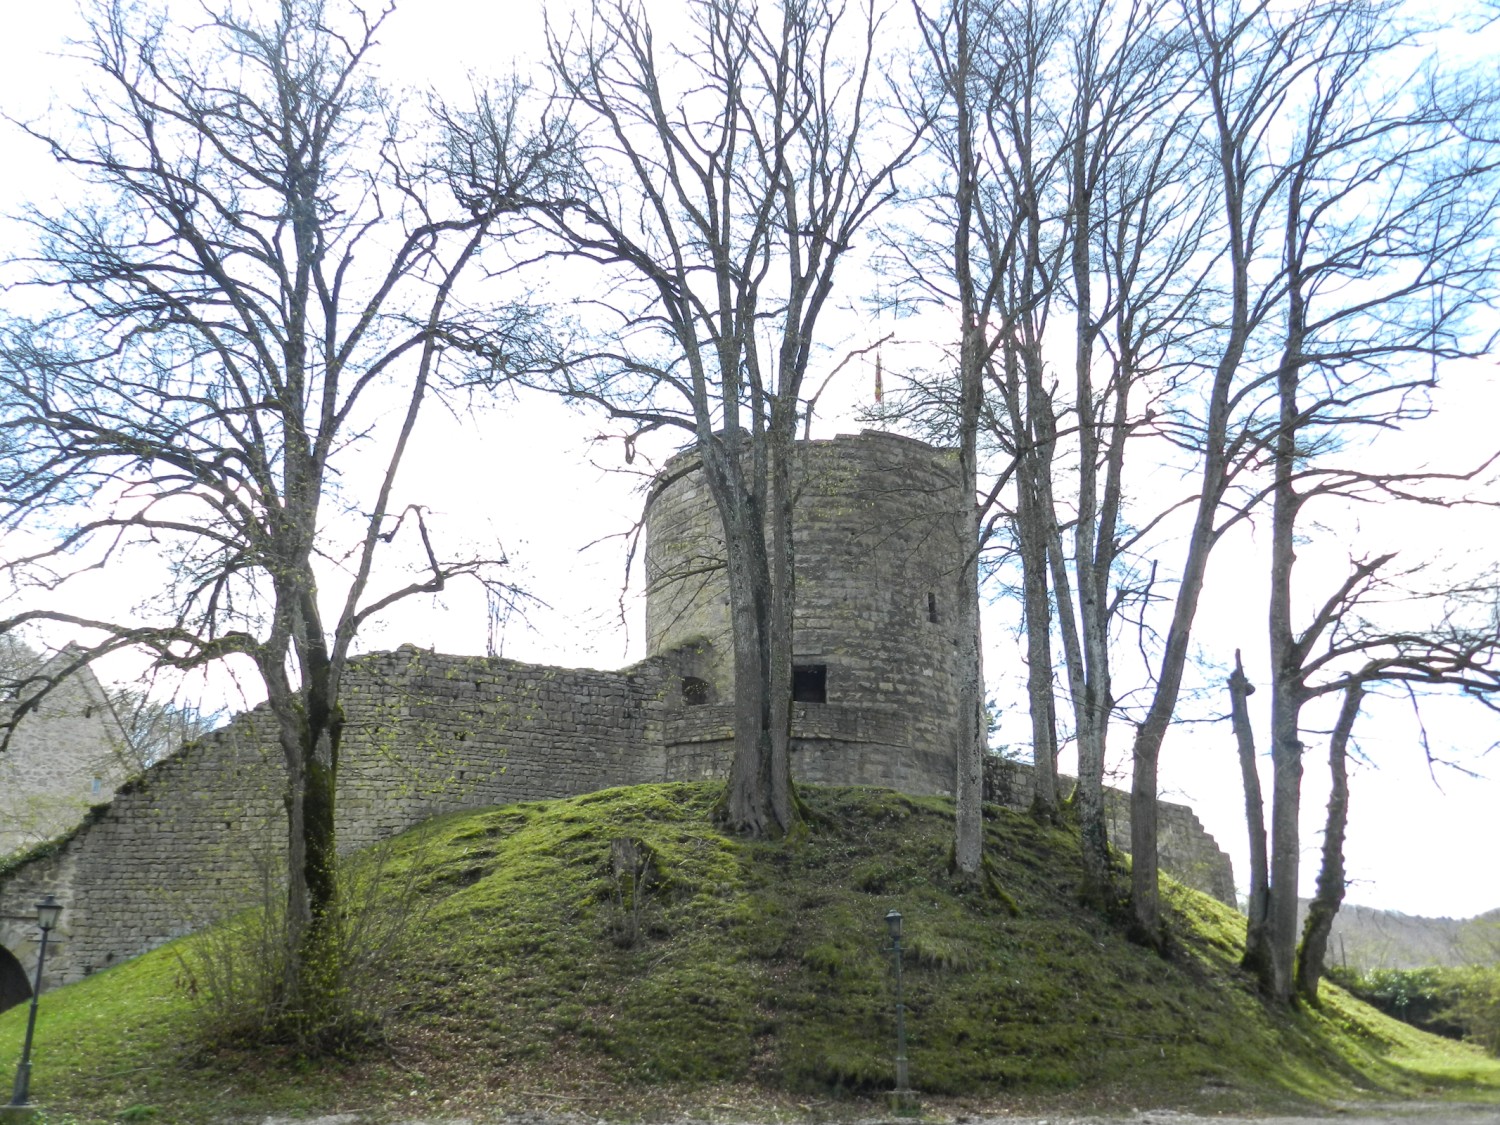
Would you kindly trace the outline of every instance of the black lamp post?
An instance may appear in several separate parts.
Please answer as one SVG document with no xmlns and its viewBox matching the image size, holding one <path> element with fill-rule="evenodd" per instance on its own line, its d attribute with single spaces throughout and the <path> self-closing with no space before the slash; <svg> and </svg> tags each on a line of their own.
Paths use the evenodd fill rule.
<svg viewBox="0 0 1500 1125">
<path fill-rule="evenodd" d="M 10 1106 L 20 1107 L 28 1104 L 31 1066 L 31 1053 L 46 954 L 50 932 L 56 925 L 63 907 L 48 893 L 36 906 L 38 923 L 41 930 L 41 939 L 26 1031 L 21 1059 L 17 1072 Z"/>
<path fill-rule="evenodd" d="M 902 932 L 902 915 L 893 908 L 886 914 L 885 918 L 892 945 L 896 987 L 896 1015 L 897 1051 L 895 1060 L 896 1080 L 894 1098 L 897 1108 L 905 1108 L 912 1098 L 909 1083 L 907 1051 L 904 1018 L 904 1009 L 901 936 Z"/>
</svg>

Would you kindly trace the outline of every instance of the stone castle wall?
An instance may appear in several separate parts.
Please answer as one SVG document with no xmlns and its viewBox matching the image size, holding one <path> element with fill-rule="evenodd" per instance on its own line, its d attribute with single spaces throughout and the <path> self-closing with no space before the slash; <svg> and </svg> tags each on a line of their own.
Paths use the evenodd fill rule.
<svg viewBox="0 0 1500 1125">
<path fill-rule="evenodd" d="M 711 718 L 713 709 L 681 708 L 671 667 L 654 660 L 617 672 L 539 667 L 501 659 L 445 656 L 405 647 L 359 659 L 350 669 L 340 779 L 339 828 L 343 846 L 367 845 L 444 811 L 584 793 L 614 785 L 723 776 L 727 768 L 727 729 L 699 728 L 709 741 L 693 743 L 681 725 Z M 66 905 L 47 975 L 55 983 L 72 980 L 145 951 L 260 896 L 283 862 L 285 828 L 281 802 L 281 759 L 270 715 L 261 707 L 153 767 L 92 813 L 68 841 L 0 875 L 0 941 L 29 972 L 34 964 L 35 926 L 24 920 L 40 893 L 55 893 Z M 1234 902 L 1229 861 L 1184 806 L 1161 804 L 1163 866 L 1182 881 Z M 1029 767 L 992 758 L 987 796 L 1001 804 L 1025 809 L 1031 796 Z M 846 783 L 851 760 L 818 759 L 816 739 L 806 739 L 795 753 L 794 772 L 799 781 Z M 1129 844 L 1128 802 L 1121 793 L 1110 802 L 1112 839 L 1121 848 Z M 895 776 L 886 781 L 916 793 L 942 792 Z M 861 746 L 847 731 L 832 747 Z M 710 748 L 693 757 L 684 747 Z"/>
<path fill-rule="evenodd" d="M 586 793 L 615 785 L 727 776 L 732 747 L 727 599 L 717 513 L 688 455 L 669 461 L 648 507 L 648 660 L 617 672 L 543 667 L 503 659 L 437 655 L 408 647 L 358 658 L 347 671 L 337 813 L 341 847 L 367 845 L 445 811 Z M 799 446 L 794 666 L 820 669 L 820 700 L 793 704 L 793 776 L 803 782 L 889 786 L 918 794 L 952 794 L 958 677 L 948 597 L 965 554 L 953 457 L 918 441 L 870 432 Z M 31 904 L 46 891 L 65 902 L 58 952 L 47 959 L 55 980 L 72 980 L 149 949 L 264 894 L 283 866 L 282 757 L 271 716 L 261 707 L 158 764 L 124 787 L 64 841 L 0 872 L 0 970 L 33 963 Z M 1162 864 L 1180 879 L 1234 902 L 1228 861 L 1186 808 L 1162 805 Z M 991 796 L 1017 808 L 1030 805 L 1029 779 L 1023 766 L 994 766 Z M 1129 844 L 1118 800 L 1111 805 L 1116 846 Z"/>
<path fill-rule="evenodd" d="M 611 786 L 663 780 L 666 773 L 661 731 L 672 679 L 661 662 L 649 660 L 620 671 L 547 667 L 498 658 L 447 656 L 406 647 L 357 660 L 346 690 L 346 725 L 339 795 L 340 830 L 345 846 L 362 846 L 441 813 L 458 809 L 580 794 Z"/>
<path fill-rule="evenodd" d="M 792 773 L 796 779 L 817 784 L 853 784 L 892 787 L 909 793 L 952 793 L 953 769 L 951 756 L 932 746 L 912 748 L 902 741 L 908 736 L 906 718 L 845 703 L 793 704 Z M 706 706 L 671 711 L 664 727 L 667 775 L 676 780 L 727 778 L 732 754 L 732 707 Z"/>
<path fill-rule="evenodd" d="M 49 978 L 71 980 L 159 945 L 246 900 L 263 875 L 276 872 L 285 832 L 280 783 L 280 754 L 270 736 L 268 716 L 258 709 L 162 761 L 120 789 L 109 804 L 95 808 L 67 840 L 0 878 L 0 940 L 30 968 L 35 958 L 35 926 L 20 921 L 40 893 L 53 892 L 65 905 L 56 936 L 61 941 L 48 955 Z"/>
<path fill-rule="evenodd" d="M 1204 892 L 1232 907 L 1238 905 L 1231 861 L 1188 806 L 1158 800 L 1158 856 L 1161 869 L 1183 884 Z M 1035 771 L 1029 764 L 993 756 L 986 760 L 984 774 L 984 800 L 1016 809 L 1030 809 L 1035 794 Z M 1130 793 L 1105 787 L 1105 814 L 1109 841 L 1113 847 L 1128 854 L 1131 844 Z M 1061 790 L 1066 794 L 1076 781 L 1064 776 L 1059 779 Z"/>
<path fill-rule="evenodd" d="M 968 554 L 955 454 L 900 435 L 869 431 L 830 440 L 798 443 L 794 476 L 795 595 L 793 665 L 823 670 L 826 701 L 798 707 L 793 720 L 794 751 L 807 780 L 889 785 L 920 792 L 952 791 L 959 675 L 958 654 L 952 639 L 952 589 Z M 681 673 L 709 684 L 702 715 L 684 714 L 668 731 L 668 754 L 679 776 L 718 776 L 727 760 L 733 663 L 722 525 L 694 451 L 668 461 L 647 503 L 647 644 L 651 655 L 675 654 Z"/>
<path fill-rule="evenodd" d="M 543 667 L 503 659 L 438 655 L 407 647 L 353 661 L 345 684 L 346 726 L 341 758 L 338 821 L 341 846 L 360 847 L 450 810 L 572 795 L 611 786 L 662 780 L 666 773 L 660 730 L 669 680 L 658 662 L 648 661 L 619 672 Z M 0 944 L 30 973 L 37 948 L 31 903 L 48 891 L 67 904 L 47 967 L 52 981 L 72 980 L 149 949 L 261 896 L 284 862 L 286 829 L 282 801 L 282 760 L 273 720 L 263 706 L 159 763 L 120 790 L 109 804 L 95 809 L 66 841 L 0 875 Z"/>
<path fill-rule="evenodd" d="M 85 667 L 62 678 L 33 711 L 22 717 L 11 734 L 9 747 L 0 754 L 0 863 L 76 827 L 95 803 L 106 801 L 129 773 L 125 733 L 108 697 L 91 670 Z M 0 906 L 0 1011 L 30 997 L 37 943 L 36 926 L 10 918 Z M 27 690 L 22 686 L 29 676 L 53 676 L 76 655 L 68 649 L 45 660 L 10 637 L 0 637 L 0 679 L 10 690 L 0 693 L 0 707 Z M 45 880 L 36 893 L 45 893 L 64 883 Z M 25 898 L 23 911 L 34 918 L 34 895 Z M 10 719 L 9 711 L 0 710 L 0 717 Z"/>
</svg>

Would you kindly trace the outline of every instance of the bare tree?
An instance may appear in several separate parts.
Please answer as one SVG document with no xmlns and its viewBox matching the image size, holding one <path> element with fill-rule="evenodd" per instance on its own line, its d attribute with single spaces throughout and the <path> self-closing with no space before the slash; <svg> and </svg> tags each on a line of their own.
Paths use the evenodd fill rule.
<svg viewBox="0 0 1500 1125">
<path fill-rule="evenodd" d="M 1163 510 L 1127 514 L 1128 447 L 1136 438 L 1156 436 L 1154 420 L 1182 376 L 1184 341 L 1194 330 L 1203 266 L 1198 260 L 1207 214 L 1202 163 L 1192 158 L 1203 106 L 1183 64 L 1184 23 L 1169 7 L 1136 1 L 1122 4 L 1099 3 L 1082 12 L 1069 46 L 1076 90 L 1065 166 L 1073 346 L 1071 411 L 1076 445 L 1061 497 L 1054 485 L 1045 496 L 1049 560 L 1079 755 L 1078 809 L 1091 896 L 1105 903 L 1113 899 L 1104 819 L 1103 782 L 1108 728 L 1116 707 L 1111 651 L 1121 616 L 1150 596 L 1151 572 L 1137 575 L 1128 562 L 1133 549 L 1163 517 Z M 1132 848 L 1155 864 L 1155 772 L 1136 763 L 1136 784 L 1150 790 L 1151 801 L 1137 801 L 1132 809 Z"/>
<path fill-rule="evenodd" d="M 1295 935 L 1296 897 L 1291 895 L 1292 927 L 1277 924 L 1282 903 L 1275 894 L 1275 855 L 1267 852 L 1266 833 L 1254 760 L 1254 734 L 1244 700 L 1253 689 L 1239 666 L 1230 680 L 1234 727 L 1246 765 L 1247 816 L 1252 842 L 1250 910 L 1245 962 L 1274 996 L 1288 1000 L 1294 991 L 1310 1003 L 1316 1003 L 1328 938 L 1345 891 L 1344 844 L 1349 798 L 1347 762 L 1353 729 L 1367 694 L 1392 685 L 1406 692 L 1419 710 L 1422 694 L 1439 691 L 1456 692 L 1494 708 L 1500 691 L 1500 633 L 1494 629 L 1495 589 L 1491 580 L 1435 591 L 1414 590 L 1411 579 L 1427 570 L 1419 565 L 1413 574 L 1386 576 L 1395 553 L 1354 562 L 1346 579 L 1311 614 L 1307 626 L 1295 635 L 1289 657 L 1297 662 L 1294 676 L 1281 695 L 1298 703 L 1298 742 L 1302 734 L 1301 708 L 1324 696 L 1340 696 L 1340 707 L 1329 737 L 1330 791 L 1317 885 L 1299 941 L 1286 939 L 1288 929 Z M 1391 627 L 1390 617 L 1410 618 L 1435 610 L 1433 624 L 1417 628 Z M 1285 846 L 1285 833 L 1272 846 Z"/>
<path fill-rule="evenodd" d="M 1296 962 L 1297 991 L 1310 1002 L 1315 1003 L 1332 926 L 1342 902 L 1345 886 L 1344 848 L 1348 811 L 1348 751 L 1353 728 L 1362 704 L 1367 685 L 1356 677 L 1345 686 L 1339 714 L 1329 743 L 1330 791 L 1316 892 L 1310 903 Z"/>
<path fill-rule="evenodd" d="M 1192 96 L 1175 48 L 1181 24 L 1147 3 L 990 1 L 953 4 L 924 26 L 931 65 L 943 88 L 945 113 L 929 136 L 948 178 L 927 200 L 930 224 L 949 235 L 943 247 L 907 241 L 908 272 L 933 298 L 963 309 L 957 428 L 961 449 L 967 428 L 984 419 L 991 443 L 1004 456 L 987 491 L 991 502 L 1009 497 L 1009 532 L 1019 566 L 1027 639 L 1027 672 L 1039 814 L 1056 817 L 1057 691 L 1051 654 L 1054 622 L 1063 647 L 1067 705 L 1080 755 L 1079 785 L 1073 799 L 1083 833 L 1088 898 L 1112 900 L 1103 790 L 1105 736 L 1115 704 L 1110 684 L 1111 622 L 1140 595 L 1123 559 L 1137 531 L 1123 525 L 1126 441 L 1151 429 L 1154 400 L 1166 388 L 1195 293 L 1193 260 L 1203 225 L 1204 195 L 1194 185 Z M 1060 309 L 1071 303 L 1074 323 L 1071 388 L 1060 387 L 1049 359 Z M 988 384 L 988 401 L 973 403 L 961 392 L 981 370 Z M 983 530 L 994 531 L 999 509 Z"/>
<path fill-rule="evenodd" d="M 978 558 L 984 544 L 980 526 L 985 513 L 973 498 L 978 490 L 978 442 L 985 370 L 994 345 L 987 331 L 997 293 L 994 275 L 983 281 L 975 279 L 971 259 L 977 218 L 983 239 L 984 217 L 977 214 L 981 181 L 976 146 L 984 100 L 976 107 L 974 83 L 984 81 L 977 71 L 974 20 L 983 18 L 971 3 L 954 3 L 947 14 L 953 40 L 952 52 L 932 45 L 947 38 L 947 29 L 938 30 L 924 19 L 923 29 L 944 90 L 952 104 L 952 129 L 942 131 L 951 153 L 954 173 L 954 261 L 961 316 L 958 377 L 959 485 L 970 507 L 962 524 L 967 556 L 955 577 L 953 631 L 964 677 L 958 694 L 959 720 L 956 756 L 954 866 L 963 877 L 977 879 L 982 866 L 984 833 L 982 816 L 984 729 L 980 719 L 984 701 L 980 643 Z"/>
<path fill-rule="evenodd" d="M 1276 423 L 1268 441 L 1272 460 L 1272 502 L 1270 631 L 1273 792 L 1269 902 L 1269 990 L 1284 999 L 1292 990 L 1298 857 L 1297 829 L 1302 746 L 1298 718 L 1306 693 L 1309 647 L 1334 620 L 1348 593 L 1335 593 L 1302 636 L 1293 633 L 1293 578 L 1298 524 L 1308 503 L 1334 497 L 1368 500 L 1412 499 L 1440 474 L 1380 472 L 1339 463 L 1340 448 L 1355 428 L 1402 426 L 1426 413 L 1422 392 L 1437 378 L 1433 362 L 1485 349 L 1488 341 L 1466 333 L 1468 314 L 1493 300 L 1496 250 L 1490 224 L 1496 201 L 1494 175 L 1471 143 L 1453 131 L 1448 112 L 1428 101 L 1425 86 L 1384 82 L 1375 68 L 1405 42 L 1383 8 L 1363 5 L 1339 12 L 1316 29 L 1317 84 L 1305 93 L 1300 134 L 1285 168 L 1278 210 L 1283 234 L 1276 242 L 1285 270 L 1277 320 L 1283 343 L 1275 369 Z M 1386 561 L 1378 558 L 1355 568 L 1349 590 Z M 1362 683 L 1378 678 L 1373 670 L 1362 674 Z"/>
<path fill-rule="evenodd" d="M 995 57 L 997 12 L 982 0 L 954 0 L 932 16 L 914 7 L 926 50 L 926 72 L 934 89 L 930 103 L 908 107 L 928 125 L 926 156 L 938 173 L 934 187 L 914 194 L 923 233 L 903 232 L 891 249 L 906 275 L 905 287 L 938 306 L 958 307 L 956 383 L 950 391 L 946 373 L 935 380 L 915 380 L 898 413 L 934 432 L 943 441 L 957 441 L 962 495 L 973 499 L 964 521 L 963 565 L 955 575 L 953 635 L 966 671 L 959 695 L 960 724 L 956 758 L 954 867 L 964 878 L 977 878 L 983 862 L 982 771 L 985 732 L 980 725 L 983 691 L 978 615 L 979 556 L 994 527 L 985 521 L 1001 486 L 1017 464 L 1014 456 L 982 503 L 977 497 L 985 379 L 1000 341 L 995 322 L 1000 315 L 1005 273 L 999 264 L 1011 249 L 1004 218 L 993 213 L 998 203 L 991 140 L 997 91 L 1005 73 Z"/>
<path fill-rule="evenodd" d="M 677 428 L 692 438 L 723 526 L 734 666 L 734 755 L 723 812 L 730 827 L 754 835 L 784 832 L 799 819 L 790 783 L 789 747 L 792 683 L 794 444 L 803 388 L 838 270 L 870 216 L 892 193 L 892 175 L 908 157 L 911 141 L 872 142 L 878 18 L 871 6 L 854 12 L 825 0 L 791 0 L 762 7 L 733 0 L 697 0 L 689 6 L 686 37 L 663 49 L 645 12 L 629 0 L 596 0 L 586 20 L 549 33 L 553 68 L 585 155 L 572 193 L 546 210 L 546 225 L 573 259 L 598 265 L 601 298 L 590 303 L 589 345 L 569 355 L 543 384 L 575 399 L 594 402 L 631 427 L 630 440 L 654 429 Z"/>
<path fill-rule="evenodd" d="M 122 727 L 127 744 L 120 751 L 131 774 L 140 772 L 215 729 L 219 724 L 214 714 L 205 712 L 192 703 L 156 699 L 139 687 L 119 686 L 108 690 L 109 701 Z"/>
<path fill-rule="evenodd" d="M 1152 707 L 1136 732 L 1135 769 L 1156 760 L 1180 687 L 1191 627 L 1211 550 L 1226 532 L 1269 500 L 1272 508 L 1272 642 L 1275 775 L 1268 903 L 1275 995 L 1290 995 L 1296 895 L 1296 801 L 1300 772 L 1290 574 L 1296 513 L 1310 497 L 1384 488 L 1380 474 L 1334 471 L 1303 488 L 1302 466 L 1311 456 L 1348 443 L 1356 433 L 1399 425 L 1422 413 L 1421 391 L 1436 375 L 1431 363 L 1484 348 L 1465 334 L 1465 314 L 1490 299 L 1494 254 L 1486 224 L 1493 205 L 1490 173 L 1407 57 L 1419 42 L 1390 4 L 1354 2 L 1275 9 L 1265 5 L 1184 4 L 1192 29 L 1191 52 L 1212 117 L 1209 135 L 1217 172 L 1225 281 L 1214 288 L 1223 310 L 1203 352 L 1213 372 L 1205 412 L 1180 430 L 1199 455 L 1201 487 Z M 1154 856 L 1137 849 L 1134 868 L 1135 912 L 1142 928 L 1156 927 Z M 1155 795 L 1136 785 L 1133 813 Z"/>
<path fill-rule="evenodd" d="M 90 660 L 126 646 L 146 649 L 159 665 L 188 670 L 233 656 L 249 660 L 264 684 L 285 762 L 289 852 L 287 957 L 281 1005 L 298 1035 L 338 1018 L 334 811 L 346 662 L 360 626 L 402 598 L 440 590 L 456 577 L 491 575 L 486 559 L 446 559 L 421 507 L 395 505 L 398 472 L 423 404 L 442 387 L 445 340 L 466 335 L 500 336 L 526 317 L 465 302 L 456 286 L 488 240 L 552 170 L 562 134 L 522 129 L 516 90 L 485 114 L 447 114 L 445 138 L 417 142 L 372 76 L 369 56 L 385 13 L 309 0 L 282 0 L 261 17 L 226 5 L 189 29 L 115 1 L 96 10 L 86 51 L 98 79 L 82 100 L 77 129 L 29 127 L 81 181 L 83 202 L 55 211 L 39 205 L 28 214 L 37 249 L 8 263 L 12 277 L 51 295 L 51 315 L 7 324 L 0 348 L 0 426 L 13 450 L 0 472 L 2 530 L 62 529 L 4 567 L 30 603 L 0 622 L 0 633 L 28 622 L 57 622 L 101 637 L 80 654 Z M 88 616 L 63 609 L 72 577 L 129 553 L 154 556 L 167 568 L 161 591 L 119 617 Z M 392 543 L 415 562 L 376 564 Z M 48 684 L 36 684 L 18 712 L 44 697 Z"/>
</svg>

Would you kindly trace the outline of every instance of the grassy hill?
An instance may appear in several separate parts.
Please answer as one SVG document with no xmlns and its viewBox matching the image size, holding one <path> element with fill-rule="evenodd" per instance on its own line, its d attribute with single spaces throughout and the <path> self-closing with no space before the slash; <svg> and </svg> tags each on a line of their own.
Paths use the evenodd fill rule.
<svg viewBox="0 0 1500 1125">
<path fill-rule="evenodd" d="M 1355 1097 L 1421 1095 L 1500 1101 L 1500 1061 L 1394 1022 L 1330 988 L 1322 1010 L 1289 1014 L 1267 1009 L 1235 966 L 1243 921 L 1216 901 L 1172 886 L 1166 894 L 1176 952 L 1165 961 L 1076 904 L 1076 839 L 1018 814 L 991 808 L 987 831 L 996 891 L 962 891 L 947 876 L 951 803 L 880 790 L 805 788 L 810 830 L 789 843 L 748 844 L 722 836 L 709 820 L 716 786 L 681 784 L 632 788 L 443 817 L 397 839 L 379 869 L 383 893 L 415 910 L 414 942 L 371 969 L 363 981 L 387 1013 L 383 1037 L 336 1060 L 309 1062 L 277 1047 L 204 1042 L 196 1006 L 210 988 L 213 938 L 190 938 L 46 996 L 39 1030 L 33 1096 L 82 1122 L 148 1116 L 159 1122 L 201 1122 L 220 1115 L 397 1107 L 432 1114 L 529 1105 L 615 1113 L 779 1107 L 817 1112 L 831 1100 L 878 1096 L 889 1084 L 893 1035 L 891 975 L 882 916 L 893 906 L 905 915 L 911 1079 L 931 1104 L 1150 1105 L 1235 1110 Z M 0 1067 L 14 1064 L 25 1012 L 0 1015 Z"/>
</svg>

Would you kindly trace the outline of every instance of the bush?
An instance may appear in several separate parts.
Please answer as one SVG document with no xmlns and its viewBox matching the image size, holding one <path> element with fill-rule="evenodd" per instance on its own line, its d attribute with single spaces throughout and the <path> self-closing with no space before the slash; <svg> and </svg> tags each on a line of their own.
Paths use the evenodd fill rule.
<svg viewBox="0 0 1500 1125">
<path fill-rule="evenodd" d="M 1361 999 L 1389 1015 L 1438 1035 L 1475 1042 L 1494 1054 L 1500 1055 L 1500 965 L 1457 967 L 1426 967 L 1414 969 L 1382 969 L 1365 972 L 1336 968 L 1329 970 L 1329 978 Z"/>
<path fill-rule="evenodd" d="M 1456 994 L 1443 1014 L 1463 1027 L 1465 1038 L 1481 1046 L 1491 1054 L 1500 1056 L 1500 965 L 1472 966 L 1451 970 L 1456 980 Z"/>
<path fill-rule="evenodd" d="M 390 969 L 409 947 L 426 906 L 412 874 L 422 869 L 407 856 L 396 865 L 390 845 L 375 847 L 339 865 L 339 906 L 324 984 L 326 994 L 313 1011 L 288 1005 L 285 984 L 288 949 L 285 889 L 270 863 L 261 865 L 261 903 L 199 933 L 179 951 L 180 984 L 196 1002 L 203 1039 L 208 1043 L 280 1041 L 307 1055 L 330 1053 L 377 1038 L 388 1014 Z"/>
</svg>

